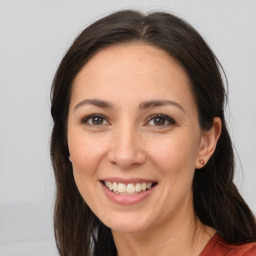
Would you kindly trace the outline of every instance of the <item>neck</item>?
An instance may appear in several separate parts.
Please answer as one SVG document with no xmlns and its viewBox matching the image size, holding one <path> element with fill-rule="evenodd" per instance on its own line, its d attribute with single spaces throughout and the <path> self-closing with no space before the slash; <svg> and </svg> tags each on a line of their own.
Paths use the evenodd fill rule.
<svg viewBox="0 0 256 256">
<path fill-rule="evenodd" d="M 159 223 L 150 229 L 137 233 L 124 233 L 116 231 L 112 231 L 118 254 L 118 256 L 128 256 L 132 255 L 136 256 L 145 255 L 151 256 L 155 255 L 162 256 L 198 256 L 216 231 L 211 228 L 203 225 L 195 215 L 194 211 L 188 211 L 185 208 L 183 214 L 177 214 L 175 218 L 171 218 L 163 223 Z"/>
</svg>

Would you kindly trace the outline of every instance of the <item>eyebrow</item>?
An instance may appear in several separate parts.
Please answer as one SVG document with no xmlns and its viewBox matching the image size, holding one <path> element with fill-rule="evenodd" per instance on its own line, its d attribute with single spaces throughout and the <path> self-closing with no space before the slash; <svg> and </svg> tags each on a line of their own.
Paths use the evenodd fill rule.
<svg viewBox="0 0 256 256">
<path fill-rule="evenodd" d="M 184 112 L 185 112 L 184 108 L 181 105 L 174 101 L 168 100 L 151 100 L 153 101 L 148 101 L 142 102 L 139 106 L 139 108 L 144 110 L 144 109 L 156 107 L 170 105 L 178 107 L 178 108 Z"/>
<path fill-rule="evenodd" d="M 113 108 L 113 105 L 111 103 L 104 101 L 96 99 L 86 99 L 80 102 L 74 107 L 74 111 L 78 108 L 84 105 L 89 104 L 102 108 Z"/>
<path fill-rule="evenodd" d="M 178 107 L 178 108 L 184 112 L 185 112 L 184 108 L 181 105 L 174 101 L 168 100 L 153 100 L 149 101 L 145 101 L 139 104 L 139 109 L 144 110 L 150 108 L 163 106 L 170 105 Z M 84 105 L 89 104 L 102 108 L 108 108 L 113 109 L 113 104 L 112 104 L 109 102 L 97 99 L 85 99 L 80 102 L 74 107 L 74 111 L 78 108 Z"/>
</svg>

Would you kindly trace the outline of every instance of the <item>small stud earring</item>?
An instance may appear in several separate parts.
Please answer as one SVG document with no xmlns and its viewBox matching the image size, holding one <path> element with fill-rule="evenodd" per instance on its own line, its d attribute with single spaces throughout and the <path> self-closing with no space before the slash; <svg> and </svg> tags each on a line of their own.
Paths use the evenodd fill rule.
<svg viewBox="0 0 256 256">
<path fill-rule="evenodd" d="M 204 165 L 205 163 L 205 161 L 201 159 L 200 161 L 199 159 L 200 164 Z"/>
</svg>

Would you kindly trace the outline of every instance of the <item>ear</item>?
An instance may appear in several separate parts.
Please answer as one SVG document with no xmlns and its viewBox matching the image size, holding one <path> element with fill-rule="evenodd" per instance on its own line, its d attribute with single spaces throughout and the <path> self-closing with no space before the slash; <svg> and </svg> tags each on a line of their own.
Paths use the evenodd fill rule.
<svg viewBox="0 0 256 256">
<path fill-rule="evenodd" d="M 201 138 L 200 146 L 198 154 L 196 159 L 195 168 L 198 169 L 199 169 L 206 165 L 206 164 L 214 152 L 219 138 L 221 133 L 221 120 L 219 117 L 215 117 L 213 120 L 213 124 L 212 128 L 208 131 L 204 131 Z"/>
</svg>

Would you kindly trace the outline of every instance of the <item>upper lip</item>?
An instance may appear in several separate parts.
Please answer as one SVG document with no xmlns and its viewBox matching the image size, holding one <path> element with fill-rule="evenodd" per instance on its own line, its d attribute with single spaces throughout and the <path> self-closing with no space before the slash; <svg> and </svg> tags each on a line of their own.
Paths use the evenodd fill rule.
<svg viewBox="0 0 256 256">
<path fill-rule="evenodd" d="M 104 178 L 100 180 L 106 182 L 108 181 L 114 183 L 112 182 L 127 184 L 125 185 L 129 184 L 144 183 L 157 183 L 157 181 L 155 180 L 150 179 L 136 178 L 129 178 L 127 179 L 119 177 L 107 177 L 109 178 Z"/>
</svg>

